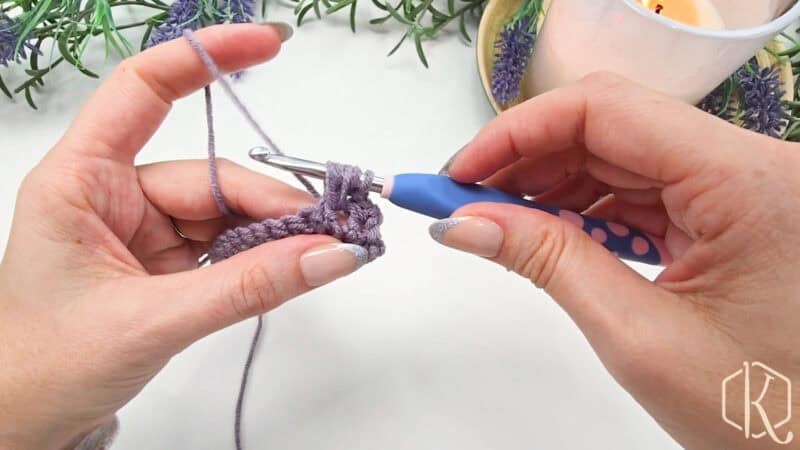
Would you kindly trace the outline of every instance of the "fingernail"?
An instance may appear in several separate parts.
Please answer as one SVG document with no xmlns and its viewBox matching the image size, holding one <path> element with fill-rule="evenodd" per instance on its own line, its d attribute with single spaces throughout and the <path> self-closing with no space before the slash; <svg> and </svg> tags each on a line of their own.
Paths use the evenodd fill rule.
<svg viewBox="0 0 800 450">
<path fill-rule="evenodd" d="M 451 156 L 437 174 L 442 175 L 449 176 L 449 170 L 451 165 L 456 158 L 467 146 L 468 145 L 465 145 L 462 147 L 455 153 Z"/>
<path fill-rule="evenodd" d="M 366 249 L 357 245 L 341 243 L 320 246 L 307 251 L 301 256 L 300 263 L 301 272 L 307 284 L 312 287 L 321 286 L 355 271 L 366 263 L 368 255 Z"/>
<path fill-rule="evenodd" d="M 503 242 L 504 234 L 502 227 L 485 218 L 464 216 L 464 217 L 449 218 L 437 221 L 430 226 L 429 231 L 432 238 L 443 245 L 484 257 L 496 257 L 499 253 Z"/>
<path fill-rule="evenodd" d="M 271 26 L 280 34 L 281 42 L 285 42 L 290 39 L 293 35 L 294 31 L 292 26 L 287 23 L 283 22 L 266 22 L 261 25 Z"/>
</svg>

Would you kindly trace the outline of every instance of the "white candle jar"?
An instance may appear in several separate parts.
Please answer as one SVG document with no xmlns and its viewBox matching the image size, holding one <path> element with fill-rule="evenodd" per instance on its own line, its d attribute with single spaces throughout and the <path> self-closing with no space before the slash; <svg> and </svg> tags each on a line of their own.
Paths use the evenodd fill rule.
<svg viewBox="0 0 800 450">
<path fill-rule="evenodd" d="M 647 10 L 634 0 L 553 0 L 537 39 L 527 78 L 526 93 L 534 95 L 574 82 L 591 73 L 602 70 L 615 72 L 648 87 L 693 104 L 698 102 L 759 50 L 773 37 L 800 17 L 800 4 L 795 0 L 706 0 L 716 8 L 724 23 L 725 29 L 708 29 L 686 25 L 666 18 Z"/>
</svg>

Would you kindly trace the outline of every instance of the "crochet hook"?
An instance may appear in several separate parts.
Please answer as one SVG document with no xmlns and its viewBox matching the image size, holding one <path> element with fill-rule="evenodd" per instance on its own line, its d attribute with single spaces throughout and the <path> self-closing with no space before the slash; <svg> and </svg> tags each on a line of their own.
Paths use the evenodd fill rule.
<svg viewBox="0 0 800 450">
<path fill-rule="evenodd" d="M 438 219 L 446 218 L 462 206 L 472 203 L 488 202 L 514 204 L 536 209 L 564 219 L 580 227 L 596 241 L 621 258 L 654 265 L 665 265 L 672 261 L 662 239 L 623 225 L 542 204 L 480 184 L 465 184 L 454 181 L 449 176 L 417 173 L 406 173 L 383 178 L 374 176 L 369 189 L 400 207 Z M 252 159 L 277 168 L 313 178 L 325 179 L 327 169 L 324 164 L 284 155 L 264 147 L 255 147 L 248 152 Z"/>
</svg>

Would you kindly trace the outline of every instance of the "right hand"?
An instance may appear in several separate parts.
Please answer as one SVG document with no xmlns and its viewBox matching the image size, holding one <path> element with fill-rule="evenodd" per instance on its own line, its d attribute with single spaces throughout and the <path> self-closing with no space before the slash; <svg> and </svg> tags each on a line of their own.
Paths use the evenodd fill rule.
<svg viewBox="0 0 800 450">
<path fill-rule="evenodd" d="M 500 115 L 451 161 L 447 172 L 459 182 L 482 182 L 507 191 L 536 196 L 537 201 L 613 221 L 665 238 L 674 261 L 651 283 L 570 223 L 536 210 L 517 206 L 485 203 L 466 206 L 436 228 L 441 243 L 487 257 L 545 289 L 574 319 L 611 373 L 675 439 L 690 449 L 768 448 L 775 445 L 769 435 L 756 440 L 723 422 L 721 415 L 721 381 L 748 361 L 760 361 L 794 381 L 793 420 L 774 431 L 778 440 L 788 440 L 790 430 L 800 434 L 800 340 L 796 331 L 800 320 L 800 146 L 749 132 L 709 115 L 693 107 L 652 92 L 611 74 L 596 74 L 579 83 L 538 96 Z M 786 415 L 786 394 L 775 381 L 761 404 L 774 424 Z M 756 401 L 765 380 L 763 374 L 753 372 L 751 400 Z M 733 416 L 742 424 L 742 391 L 730 403 Z M 765 430 L 756 406 L 752 405 L 752 433 Z"/>
</svg>

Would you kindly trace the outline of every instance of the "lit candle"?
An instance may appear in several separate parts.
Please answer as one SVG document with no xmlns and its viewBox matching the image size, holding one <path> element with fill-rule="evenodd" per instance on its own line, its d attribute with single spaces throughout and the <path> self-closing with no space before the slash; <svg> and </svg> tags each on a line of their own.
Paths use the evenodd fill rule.
<svg viewBox="0 0 800 450">
<path fill-rule="evenodd" d="M 531 97 L 577 81 L 591 73 L 604 70 L 614 72 L 648 87 L 689 103 L 696 103 L 762 48 L 768 41 L 800 16 L 800 0 L 553 0 L 549 8 L 544 24 L 537 37 L 534 51 L 523 84 L 523 97 Z"/>
<path fill-rule="evenodd" d="M 637 0 L 641 5 L 655 13 L 681 23 L 693 26 L 711 29 L 725 29 L 725 24 L 718 10 L 710 0 Z"/>
</svg>

